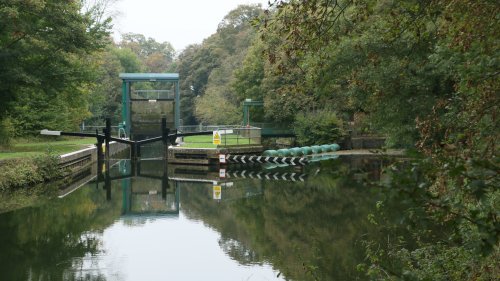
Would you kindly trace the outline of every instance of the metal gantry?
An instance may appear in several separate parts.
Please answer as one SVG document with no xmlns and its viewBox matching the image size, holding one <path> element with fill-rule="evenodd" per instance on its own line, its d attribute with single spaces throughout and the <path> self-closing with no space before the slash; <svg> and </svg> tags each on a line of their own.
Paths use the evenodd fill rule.
<svg viewBox="0 0 500 281">
<path fill-rule="evenodd" d="M 167 127 L 172 130 L 177 129 L 180 125 L 180 98 L 179 77 L 179 73 L 121 73 L 120 77 L 122 80 L 122 122 L 121 126 L 131 139 L 137 139 L 155 136 L 161 117 L 167 117 Z"/>
</svg>

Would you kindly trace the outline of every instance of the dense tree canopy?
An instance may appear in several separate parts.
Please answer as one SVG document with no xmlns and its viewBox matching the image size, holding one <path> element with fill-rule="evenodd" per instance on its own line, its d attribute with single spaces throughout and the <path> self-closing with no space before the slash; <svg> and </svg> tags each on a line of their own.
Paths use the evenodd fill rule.
<svg viewBox="0 0 500 281">
<path fill-rule="evenodd" d="M 57 124 L 64 128 L 73 126 L 87 115 L 85 97 L 88 93 L 88 86 L 94 78 L 94 67 L 91 55 L 106 46 L 110 25 L 110 19 L 96 20 L 93 14 L 81 12 L 80 1 L 41 0 L 37 1 L 7 1 L 0 3 L 0 74 L 0 90 L 1 94 L 0 110 L 3 132 L 5 129 L 7 116 L 15 116 L 16 131 L 39 129 L 43 126 L 51 127 L 50 125 Z"/>
<path fill-rule="evenodd" d="M 224 17 L 219 25 L 216 33 L 204 40 L 202 44 L 190 46 L 179 55 L 177 69 L 181 78 L 182 104 L 182 117 L 185 124 L 192 124 L 197 121 L 212 124 L 240 124 L 242 113 L 241 107 L 242 95 L 238 96 L 232 85 L 235 78 L 236 70 L 239 69 L 248 49 L 254 42 L 256 38 L 256 31 L 251 25 L 251 21 L 263 12 L 259 5 L 241 5 Z"/>
<path fill-rule="evenodd" d="M 419 241 L 416 246 L 408 246 L 409 240 L 396 236 L 401 223 L 382 219 L 378 222 L 393 242 L 399 238 L 399 243 L 369 244 L 367 255 L 372 263 L 368 271 L 373 277 L 388 280 L 446 280 L 476 280 L 487 277 L 498 260 L 499 245 L 498 206 L 499 191 L 498 186 L 498 95 L 500 91 L 498 75 L 500 51 L 498 34 L 500 5 L 495 1 L 411 1 L 330 1 L 326 0 L 298 1 L 274 1 L 274 6 L 259 23 L 260 36 L 264 46 L 266 75 L 261 81 L 277 76 L 273 90 L 265 92 L 267 114 L 276 119 L 294 119 L 298 111 L 332 110 L 349 122 L 359 114 L 366 115 L 371 129 L 388 136 L 388 146 L 417 147 L 425 159 L 413 162 L 411 168 L 394 167 L 394 182 L 391 188 L 396 194 L 385 202 L 401 201 L 412 202 L 406 227 L 415 226 L 412 230 L 413 240 Z M 455 230 L 449 239 L 423 240 L 436 232 L 431 225 L 445 224 Z M 284 107 L 294 112 L 287 116 L 281 112 Z M 251 70 L 252 63 L 247 62 L 242 68 Z M 470 260 L 475 260 L 480 263 L 471 267 Z M 287 106 L 293 102 L 299 102 L 297 107 Z M 440 261 L 448 260 L 439 268 Z"/>
<path fill-rule="evenodd" d="M 122 39 L 119 45 L 121 49 L 130 50 L 143 62 L 145 72 L 159 73 L 171 71 L 175 53 L 173 46 L 168 42 L 158 42 L 152 38 L 146 38 L 141 34 L 127 33 L 122 35 Z M 129 71 L 133 73 L 138 71 Z"/>
</svg>

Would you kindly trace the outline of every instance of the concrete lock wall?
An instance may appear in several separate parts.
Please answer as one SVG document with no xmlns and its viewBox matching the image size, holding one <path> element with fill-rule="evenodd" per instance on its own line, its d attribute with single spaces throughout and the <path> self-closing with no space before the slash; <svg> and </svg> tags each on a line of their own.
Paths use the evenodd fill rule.
<svg viewBox="0 0 500 281">
<path fill-rule="evenodd" d="M 97 161 L 97 146 L 86 148 L 81 150 L 61 155 L 59 165 L 62 167 L 72 168 L 80 166 L 84 166 Z M 110 150 L 108 155 L 113 156 L 129 148 L 127 144 L 114 142 L 110 142 L 109 147 Z"/>
</svg>

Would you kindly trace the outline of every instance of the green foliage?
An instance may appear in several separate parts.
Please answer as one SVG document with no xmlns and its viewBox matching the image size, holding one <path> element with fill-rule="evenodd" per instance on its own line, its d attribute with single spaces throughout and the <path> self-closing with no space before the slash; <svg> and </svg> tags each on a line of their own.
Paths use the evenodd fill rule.
<svg viewBox="0 0 500 281">
<path fill-rule="evenodd" d="M 338 141 L 343 134 L 342 121 L 337 117 L 335 113 L 327 110 L 320 110 L 320 111 L 298 114 L 293 127 L 297 136 L 297 142 L 301 145 L 330 144 Z"/>
<path fill-rule="evenodd" d="M 2 168 L 0 174 L 0 192 L 11 192 L 17 189 L 28 189 L 36 184 L 54 180 L 62 177 L 64 171 L 62 171 L 58 165 L 59 160 L 59 156 L 51 153 L 51 151 L 47 151 L 45 155 L 37 156 L 33 158 L 9 160 L 2 162 Z"/>
<path fill-rule="evenodd" d="M 94 56 L 98 67 L 96 71 L 96 76 L 99 77 L 99 81 L 94 83 L 91 87 L 92 89 L 88 97 L 89 109 L 91 116 L 85 119 L 85 125 L 98 125 L 102 126 L 105 122 L 105 117 L 110 117 L 112 124 L 118 124 L 121 120 L 121 80 L 118 73 L 126 72 L 126 69 L 133 71 L 135 69 L 141 69 L 140 61 L 136 58 L 134 54 L 130 52 L 131 57 L 128 61 L 126 55 L 130 53 L 111 44 L 106 47 L 104 51 Z"/>
<path fill-rule="evenodd" d="M 47 181 L 59 178 L 63 175 L 63 172 L 59 165 L 60 156 L 53 154 L 49 149 L 45 155 L 36 156 L 33 160 L 36 167 L 36 173 L 41 177 L 43 181 Z"/>
<path fill-rule="evenodd" d="M 9 118 L 3 118 L 5 119 L 0 119 L 0 147 L 9 147 L 11 142 L 11 138 L 14 132 L 14 129 L 11 122 Z"/>
<path fill-rule="evenodd" d="M 107 44 L 110 26 L 110 18 L 101 18 L 94 14 L 95 10 L 81 11 L 81 1 L 42 0 L 38 1 L 16 1 L 6 0 L 0 7 L 0 63 L 1 67 L 0 72 L 0 120 L 10 116 L 18 135 L 24 135 L 42 127 L 56 125 L 61 121 L 61 127 L 67 128 L 73 127 L 83 119 L 87 113 L 85 96 L 88 92 L 88 85 L 94 79 L 91 55 L 102 48 Z M 32 116 L 39 113 L 49 120 L 42 119 Z M 66 122 L 64 118 L 71 118 Z"/>
<path fill-rule="evenodd" d="M 207 124 L 230 125 L 238 124 L 241 122 L 241 118 L 240 109 L 235 105 L 227 101 L 227 97 L 223 93 L 216 91 L 207 91 L 204 96 L 200 97 L 195 100 L 195 115 L 200 122 Z"/>
<path fill-rule="evenodd" d="M 143 66 L 141 61 L 137 55 L 130 49 L 126 48 L 112 48 L 110 51 L 119 61 L 122 68 L 124 72 L 131 73 L 143 72 L 144 67 Z"/>
<path fill-rule="evenodd" d="M 217 32 L 206 39 L 202 44 L 189 46 L 179 55 L 177 67 L 177 71 L 182 78 L 180 87 L 183 94 L 181 98 L 181 117 L 185 124 L 194 124 L 198 122 L 230 124 L 240 123 L 242 111 L 239 105 L 244 98 L 234 91 L 233 85 L 236 71 L 239 67 L 255 37 L 255 32 L 249 22 L 263 11 L 259 5 L 241 5 L 224 17 L 218 27 Z M 223 110 L 218 110 L 217 106 L 222 106 Z"/>
<path fill-rule="evenodd" d="M 120 44 L 121 50 L 125 50 L 130 51 L 136 55 L 144 65 L 145 72 L 158 73 L 167 72 L 172 69 L 172 65 L 175 55 L 175 51 L 170 42 L 163 42 L 161 43 L 156 41 L 152 38 L 147 38 L 141 34 L 127 33 L 123 35 Z M 129 70 L 125 67 L 126 72 L 140 72 L 136 70 Z"/>
<path fill-rule="evenodd" d="M 264 97 L 263 92 L 264 92 L 262 82 L 265 76 L 264 69 L 264 61 L 262 57 L 263 46 L 259 39 L 250 46 L 241 66 L 235 70 L 234 76 L 231 87 L 238 97 L 238 99 L 243 100 L 250 97 L 253 100 L 263 100 Z"/>
<path fill-rule="evenodd" d="M 351 121 L 356 114 L 365 114 L 370 121 L 370 127 L 388 136 L 388 146 L 417 147 L 423 155 L 423 160 L 406 169 L 396 169 L 383 206 L 398 201 L 406 211 L 393 217 L 386 213 L 369 216 L 370 220 L 379 224 L 387 236 L 385 241 L 367 241 L 367 252 L 371 263 L 362 267 L 376 280 L 493 280 L 498 274 L 498 185 L 498 93 L 500 89 L 498 74 L 500 49 L 498 43 L 499 5 L 493 1 L 472 1 L 468 0 L 448 1 L 335 1 L 315 0 L 310 1 L 274 1 L 275 11 L 268 11 L 267 16 L 258 23 L 269 67 L 264 80 L 274 76 L 278 87 L 266 92 L 272 102 L 265 102 L 273 116 L 281 119 L 280 110 L 295 108 L 286 106 L 287 96 L 294 96 L 299 101 L 296 107 L 313 108 L 319 106 L 334 111 L 346 121 Z"/>
</svg>

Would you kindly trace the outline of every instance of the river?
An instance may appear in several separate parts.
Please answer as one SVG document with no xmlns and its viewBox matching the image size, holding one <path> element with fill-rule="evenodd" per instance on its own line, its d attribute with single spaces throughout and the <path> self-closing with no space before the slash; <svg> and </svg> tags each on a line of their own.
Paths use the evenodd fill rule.
<svg viewBox="0 0 500 281">
<path fill-rule="evenodd" d="M 381 192 L 370 184 L 385 180 L 381 172 L 386 162 L 376 157 L 343 157 L 312 163 L 303 168 L 259 166 L 231 166 L 221 176 L 219 168 L 193 167 L 167 165 L 163 160 L 143 160 L 135 164 L 127 160 L 113 161 L 106 173 L 64 196 L 39 205 L 0 214 L 0 280 L 333 280 L 365 280 L 365 273 L 357 271 L 357 265 L 365 261 L 364 236 L 376 230 L 367 218 L 373 211 Z"/>
</svg>

